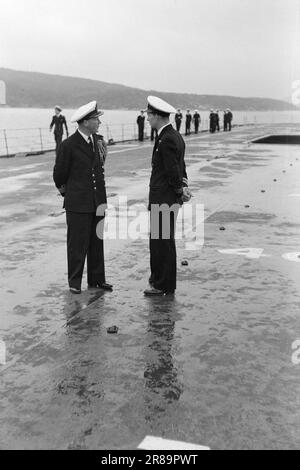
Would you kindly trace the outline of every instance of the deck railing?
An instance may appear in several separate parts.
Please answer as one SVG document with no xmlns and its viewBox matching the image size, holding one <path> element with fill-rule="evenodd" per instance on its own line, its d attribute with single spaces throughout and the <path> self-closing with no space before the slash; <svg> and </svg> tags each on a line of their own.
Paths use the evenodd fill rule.
<svg viewBox="0 0 300 470">
<path fill-rule="evenodd" d="M 25 128 L 21 129 L 0 129 L 0 156 L 6 157 L 24 153 L 25 154 L 40 153 L 54 150 L 55 144 L 53 133 L 49 132 L 49 128 Z M 115 143 L 138 140 L 138 129 L 136 123 L 107 124 L 103 123 L 100 128 L 99 132 L 104 135 L 105 140 L 109 143 Z M 274 123 L 279 121 L 273 113 L 270 112 L 269 123 L 259 115 L 240 115 L 238 119 L 234 117 L 234 124 L 241 125 Z M 200 124 L 199 131 L 208 131 L 209 125 L 208 119 L 203 119 Z M 145 126 L 145 139 L 150 137 L 151 130 L 147 120 Z M 77 127 L 71 126 L 68 132 L 73 133 Z M 181 128 L 181 132 L 184 133 L 185 129 L 184 119 Z M 220 116 L 220 122 L 221 130 L 223 127 L 222 116 Z M 288 122 L 293 122 L 293 116 Z M 64 138 L 67 136 L 64 134 Z"/>
</svg>

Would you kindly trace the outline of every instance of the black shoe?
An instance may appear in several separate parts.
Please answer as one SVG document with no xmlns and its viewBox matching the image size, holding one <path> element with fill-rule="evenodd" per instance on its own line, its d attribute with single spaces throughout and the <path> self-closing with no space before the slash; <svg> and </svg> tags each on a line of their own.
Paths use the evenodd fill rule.
<svg viewBox="0 0 300 470">
<path fill-rule="evenodd" d="M 151 289 L 147 289 L 144 291 L 144 295 L 147 296 L 162 296 L 164 295 L 164 291 L 162 290 L 156 289 L 153 287 L 149 288 Z"/>
<path fill-rule="evenodd" d="M 81 294 L 81 290 L 80 288 L 70 287 L 69 289 L 71 293 L 76 294 Z"/>
<path fill-rule="evenodd" d="M 103 283 L 98 283 L 90 284 L 89 283 L 88 288 L 94 288 L 101 289 L 109 291 L 111 291 L 113 290 L 113 286 L 105 282 Z"/>
</svg>

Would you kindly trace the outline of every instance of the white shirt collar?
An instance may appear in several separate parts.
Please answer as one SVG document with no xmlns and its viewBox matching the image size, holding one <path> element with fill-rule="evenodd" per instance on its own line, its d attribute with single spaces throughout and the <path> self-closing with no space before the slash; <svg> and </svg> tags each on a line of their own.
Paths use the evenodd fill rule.
<svg viewBox="0 0 300 470">
<path fill-rule="evenodd" d="M 161 133 L 164 128 L 170 125 L 171 125 L 170 121 L 169 123 L 161 127 L 158 131 L 157 136 L 160 136 Z"/>
<path fill-rule="evenodd" d="M 78 129 L 79 134 L 83 137 L 86 142 L 89 143 L 89 138 L 91 137 L 93 143 L 93 139 L 92 134 L 89 136 L 88 136 L 82 132 Z"/>
</svg>

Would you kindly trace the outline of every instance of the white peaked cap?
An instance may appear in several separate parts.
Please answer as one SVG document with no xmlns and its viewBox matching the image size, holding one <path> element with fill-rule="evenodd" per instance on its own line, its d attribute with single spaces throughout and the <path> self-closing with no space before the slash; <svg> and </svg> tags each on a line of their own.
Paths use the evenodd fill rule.
<svg viewBox="0 0 300 470">
<path fill-rule="evenodd" d="M 82 106 L 74 112 L 73 116 L 71 118 L 71 122 L 74 123 L 80 121 L 85 118 L 88 119 L 100 116 L 104 114 L 102 111 L 98 110 L 97 103 L 96 101 L 92 101 L 87 104 Z"/>
<path fill-rule="evenodd" d="M 148 96 L 147 100 L 148 102 L 148 110 L 158 111 L 158 112 L 167 114 L 176 113 L 177 111 L 174 107 L 162 99 L 158 97 L 152 96 Z"/>
</svg>

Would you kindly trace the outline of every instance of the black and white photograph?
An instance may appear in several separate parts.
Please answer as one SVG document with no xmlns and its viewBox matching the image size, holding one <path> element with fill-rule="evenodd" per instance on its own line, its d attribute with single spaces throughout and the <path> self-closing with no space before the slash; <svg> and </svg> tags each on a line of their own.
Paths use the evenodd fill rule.
<svg viewBox="0 0 300 470">
<path fill-rule="evenodd" d="M 300 0 L 88 0 L 0 0 L 0 422 L 0 450 L 51 450 L 96 451 L 98 464 L 135 468 L 146 465 L 199 465 L 202 451 L 247 450 L 299 450 L 300 444 Z"/>
</svg>

